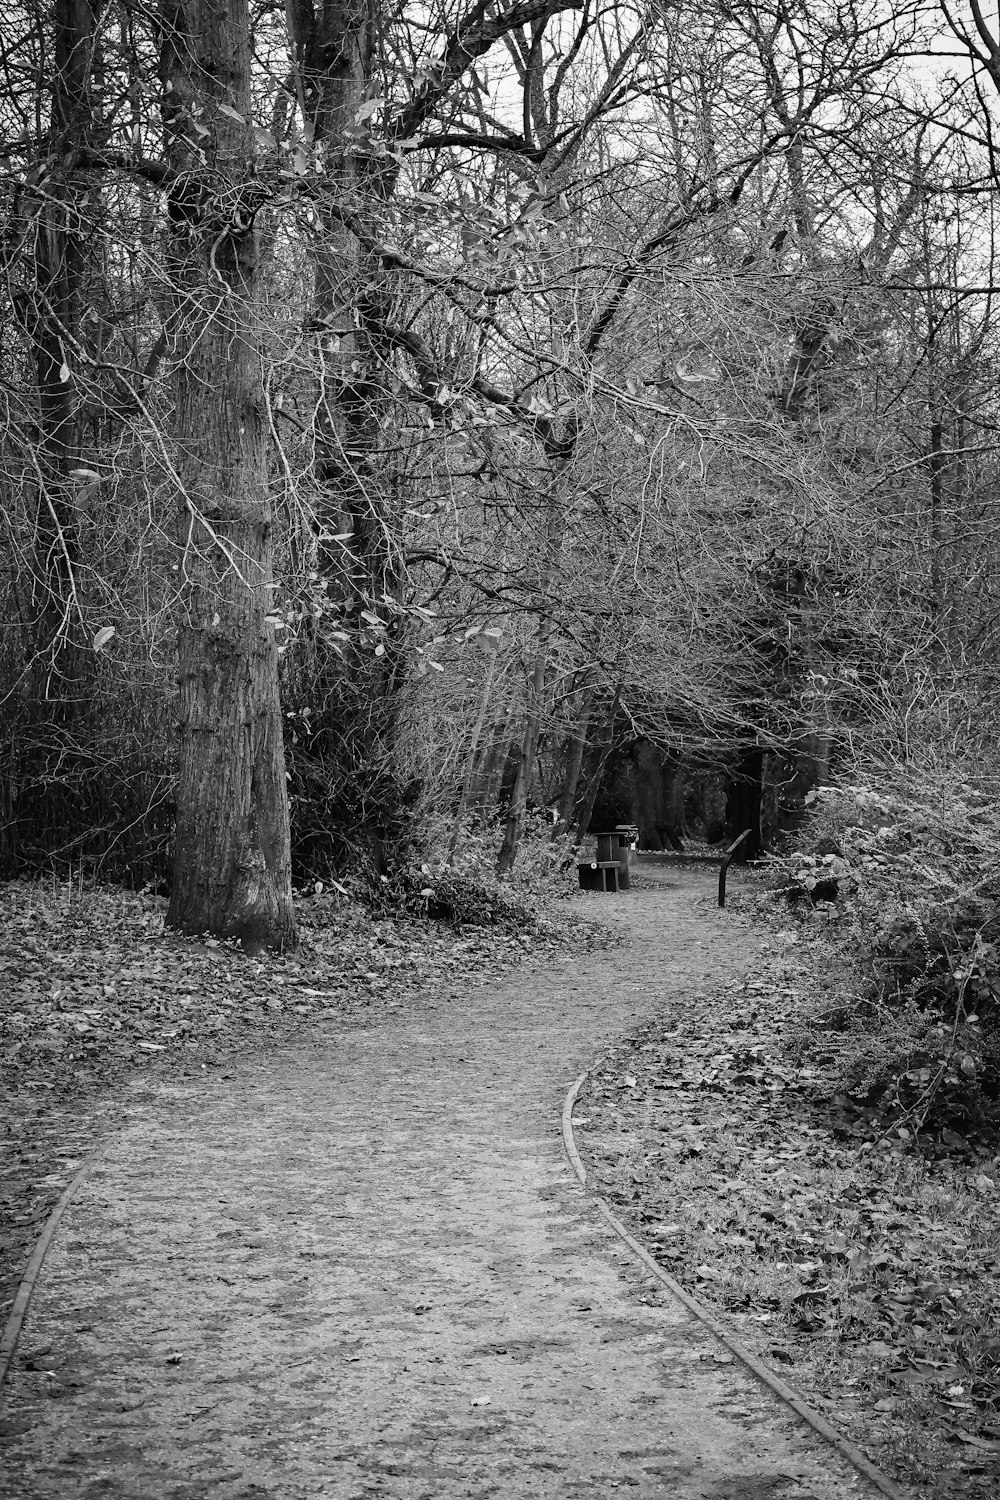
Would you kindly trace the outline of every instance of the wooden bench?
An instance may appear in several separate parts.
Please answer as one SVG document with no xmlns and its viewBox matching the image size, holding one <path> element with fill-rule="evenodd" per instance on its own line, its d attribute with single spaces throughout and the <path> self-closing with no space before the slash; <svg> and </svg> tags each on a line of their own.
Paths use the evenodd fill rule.
<svg viewBox="0 0 1000 1500">
<path fill-rule="evenodd" d="M 631 825 L 624 825 L 609 831 L 597 833 L 597 863 L 617 862 L 619 869 L 618 889 L 622 890 L 630 888 L 629 860 L 631 837 L 632 832 Z"/>
<path fill-rule="evenodd" d="M 624 888 L 621 879 L 621 867 L 618 859 L 612 860 L 600 860 L 579 862 L 577 867 L 580 888 L 584 890 L 599 890 L 605 892 L 616 892 Z"/>
</svg>

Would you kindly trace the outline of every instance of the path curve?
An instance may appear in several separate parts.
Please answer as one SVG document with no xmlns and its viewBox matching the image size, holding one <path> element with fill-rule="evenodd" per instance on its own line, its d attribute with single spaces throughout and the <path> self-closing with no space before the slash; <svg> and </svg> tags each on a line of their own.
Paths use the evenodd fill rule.
<svg viewBox="0 0 1000 1500">
<path fill-rule="evenodd" d="M 575 909 L 625 929 L 628 946 L 559 961 L 531 961 L 503 982 L 379 1017 L 360 1027 L 332 1021 L 306 1041 L 198 1084 L 163 1082 L 132 1108 L 64 1219 L 44 1267 L 8 1387 L 0 1493 L 4 1500 L 307 1500 L 571 1497 L 700 1500 L 836 1500 L 875 1493 L 857 1473 L 729 1358 L 714 1338 L 633 1259 L 577 1182 L 561 1148 L 560 1109 L 565 1090 L 603 1047 L 647 1018 L 752 965 L 760 941 L 736 913 L 716 911 L 713 875 L 684 873 L 621 897 L 579 897 Z"/>
</svg>

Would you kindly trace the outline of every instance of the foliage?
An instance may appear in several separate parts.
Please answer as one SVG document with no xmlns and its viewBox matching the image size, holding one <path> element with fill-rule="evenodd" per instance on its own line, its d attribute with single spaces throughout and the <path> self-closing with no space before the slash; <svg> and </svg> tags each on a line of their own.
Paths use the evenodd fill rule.
<svg viewBox="0 0 1000 1500">
<path fill-rule="evenodd" d="M 530 930 L 537 920 L 531 910 L 500 884 L 489 886 L 482 881 L 445 868 L 436 872 L 426 865 L 420 871 L 404 871 L 389 887 L 387 897 L 403 910 L 460 927 L 495 927 L 507 931 Z"/>
<path fill-rule="evenodd" d="M 794 879 L 785 896 L 833 878 L 837 905 L 813 908 L 798 903 L 793 907 L 800 922 L 825 924 L 827 937 L 848 959 L 857 976 L 853 991 L 816 1016 L 816 1052 L 834 1051 L 839 1061 L 830 1086 L 842 1091 L 846 1107 L 863 1110 L 874 1124 L 905 1139 L 922 1132 L 940 1136 L 1000 1126 L 1000 914 L 997 907 L 1000 885 L 993 865 L 1000 831 L 992 785 L 949 775 L 894 771 L 872 775 L 869 785 L 825 790 L 814 797 L 814 811 L 796 839 L 802 847 L 786 858 L 784 868 Z"/>
<path fill-rule="evenodd" d="M 0 888 L 4 939 L 0 947 L 7 1000 L 2 1021 L 6 1088 L 16 1090 L 23 1078 L 37 1078 L 39 1063 L 48 1062 L 61 1089 L 136 1065 L 158 1053 L 189 1052 L 198 1066 L 232 1030 L 313 1016 L 391 989 L 397 1001 L 452 968 L 452 945 L 463 939 L 438 924 L 405 915 L 379 916 L 337 891 L 312 891 L 298 900 L 305 947 L 297 956 L 248 956 L 236 944 L 175 938 L 164 926 L 165 902 L 155 894 L 66 882 L 10 882 Z M 491 934 L 477 934 L 458 951 L 502 964 L 521 953 L 517 932 L 534 933 L 534 923 L 522 929 L 511 923 Z M 544 939 L 555 942 L 556 931 L 549 925 Z"/>
<path fill-rule="evenodd" d="M 563 793 L 575 737 L 593 751 L 612 718 L 719 765 L 745 740 L 777 747 L 921 743 L 934 732 L 985 743 L 995 650 L 994 422 L 996 335 L 990 316 L 989 102 L 958 81 L 907 74 L 917 21 L 891 7 L 704 3 L 692 8 L 522 6 L 373 11 L 371 30 L 343 7 L 253 13 L 252 58 L 240 107 L 182 98 L 185 47 L 152 11 L 18 4 L 10 16 L 12 72 L 3 106 L 0 480 L 5 543 L 0 571 L 0 698 L 7 712 L 0 789 L 0 862 L 7 873 L 79 863 L 108 876 L 163 874 L 176 802 L 176 634 L 191 573 L 220 543 L 210 521 L 229 491 L 213 460 L 191 479 L 191 460 L 227 398 L 180 403 L 204 341 L 183 339 L 184 271 L 199 234 L 217 263 L 255 264 L 243 315 L 260 382 L 250 403 L 266 443 L 263 480 L 249 485 L 275 554 L 260 561 L 280 666 L 296 879 L 388 872 L 461 798 L 492 811 L 527 746 L 517 802 L 548 804 Z"/>
<path fill-rule="evenodd" d="M 955 1136 L 921 1155 L 893 1134 L 874 1139 L 870 1123 L 831 1098 L 829 1059 L 799 1040 L 814 1036 L 817 991 L 836 1004 L 843 953 L 829 951 L 826 920 L 790 924 L 784 913 L 751 980 L 712 988 L 610 1049 L 593 1070 L 576 1110 L 577 1140 L 592 1181 L 671 1274 L 721 1313 L 742 1339 L 876 1459 L 923 1496 L 991 1496 L 1000 1472 L 1000 1319 L 996 1295 L 1000 1156 L 981 1139 L 968 1147 Z M 748 904 L 741 892 L 730 905 Z"/>
<path fill-rule="evenodd" d="M 551 820 L 538 812 L 530 818 L 520 847 L 516 866 L 509 879 L 500 880 L 495 873 L 496 820 L 482 819 L 464 829 L 460 858 L 454 864 L 443 855 L 421 863 L 401 866 L 376 889 L 373 898 L 378 910 L 398 910 L 462 928 L 496 928 L 503 931 L 540 934 L 552 933 L 556 899 L 575 888 L 563 866 L 567 840 L 553 841 Z M 444 843 L 444 830 L 442 824 L 427 837 L 432 850 Z"/>
</svg>

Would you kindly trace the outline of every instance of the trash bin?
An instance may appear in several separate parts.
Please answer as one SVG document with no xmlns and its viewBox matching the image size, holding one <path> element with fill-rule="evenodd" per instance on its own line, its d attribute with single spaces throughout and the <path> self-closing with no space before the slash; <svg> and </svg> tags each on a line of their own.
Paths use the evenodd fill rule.
<svg viewBox="0 0 1000 1500">
<path fill-rule="evenodd" d="M 616 830 L 626 847 L 624 852 L 628 863 L 630 867 L 636 863 L 638 835 L 639 833 L 638 826 L 634 824 L 616 825 Z"/>
</svg>

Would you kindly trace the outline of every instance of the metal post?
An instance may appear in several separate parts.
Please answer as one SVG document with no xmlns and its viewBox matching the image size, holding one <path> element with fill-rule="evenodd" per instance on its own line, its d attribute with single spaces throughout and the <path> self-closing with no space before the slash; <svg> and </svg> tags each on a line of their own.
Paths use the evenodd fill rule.
<svg viewBox="0 0 1000 1500">
<path fill-rule="evenodd" d="M 723 858 L 720 870 L 718 904 L 720 908 L 725 908 L 726 877 L 728 869 L 735 855 L 743 844 L 753 833 L 753 829 L 748 828 L 742 833 L 727 850 Z"/>
</svg>

